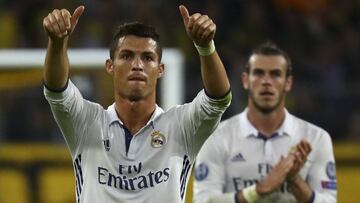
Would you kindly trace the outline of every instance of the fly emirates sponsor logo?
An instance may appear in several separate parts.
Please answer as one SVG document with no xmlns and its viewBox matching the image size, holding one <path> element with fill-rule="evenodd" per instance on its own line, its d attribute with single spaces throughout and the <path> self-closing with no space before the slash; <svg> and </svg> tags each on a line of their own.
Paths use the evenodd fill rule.
<svg viewBox="0 0 360 203">
<path fill-rule="evenodd" d="M 156 171 L 150 171 L 145 173 L 141 173 L 142 165 L 141 162 L 137 165 L 123 165 L 119 164 L 118 175 L 111 172 L 106 168 L 102 167 L 98 167 L 98 180 L 99 184 L 101 184 L 120 189 L 125 190 L 140 190 L 145 188 L 154 187 L 158 184 L 169 181 L 170 172 L 170 168 L 166 168 L 162 170 Z"/>
<path fill-rule="evenodd" d="M 258 173 L 257 178 L 252 178 L 236 177 L 232 177 L 234 187 L 236 191 L 240 191 L 245 188 L 258 183 L 264 179 L 271 171 L 273 167 L 273 166 L 267 163 L 258 163 L 257 166 L 257 171 Z M 280 186 L 280 190 L 282 193 L 287 192 L 287 184 L 286 182 Z"/>
</svg>

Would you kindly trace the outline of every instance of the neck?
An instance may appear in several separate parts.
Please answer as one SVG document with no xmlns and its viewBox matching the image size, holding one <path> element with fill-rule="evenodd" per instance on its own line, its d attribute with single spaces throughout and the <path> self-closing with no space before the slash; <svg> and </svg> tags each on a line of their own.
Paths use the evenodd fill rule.
<svg viewBox="0 0 360 203">
<path fill-rule="evenodd" d="M 150 97 L 143 100 L 135 101 L 131 101 L 127 99 L 119 97 L 120 96 L 115 96 L 115 108 L 118 116 L 123 123 L 126 128 L 130 131 L 132 135 L 136 134 L 141 128 L 145 126 L 150 119 L 152 115 L 155 110 L 156 106 L 155 102 L 155 98 Z"/>
<path fill-rule="evenodd" d="M 252 106 L 249 102 L 247 116 L 251 124 L 261 133 L 265 136 L 269 138 L 272 135 L 279 129 L 283 122 L 285 118 L 285 110 L 283 105 L 280 105 L 279 107 L 272 111 L 268 113 L 264 113 L 259 110 L 253 105 Z"/>
</svg>

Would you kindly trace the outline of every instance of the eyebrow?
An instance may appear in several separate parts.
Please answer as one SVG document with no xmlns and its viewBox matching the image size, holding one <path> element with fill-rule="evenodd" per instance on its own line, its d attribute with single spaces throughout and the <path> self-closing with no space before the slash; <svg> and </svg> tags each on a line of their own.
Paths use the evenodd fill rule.
<svg viewBox="0 0 360 203">
<path fill-rule="evenodd" d="M 274 71 L 281 71 L 281 68 L 279 67 L 274 67 L 276 68 L 272 68 L 269 70 L 267 70 L 271 72 Z M 268 71 L 264 69 L 266 68 L 257 67 L 255 67 L 251 69 L 255 71 L 255 70 Z"/>
<path fill-rule="evenodd" d="M 155 55 L 156 53 L 157 52 L 147 51 L 143 51 L 145 52 L 141 52 L 141 54 L 148 55 Z M 122 49 L 124 50 L 120 50 L 119 53 L 126 52 L 133 53 L 137 52 L 136 51 L 128 49 Z"/>
<path fill-rule="evenodd" d="M 149 55 L 156 55 L 156 52 L 146 51 L 144 52 L 142 52 L 142 54 Z"/>
</svg>

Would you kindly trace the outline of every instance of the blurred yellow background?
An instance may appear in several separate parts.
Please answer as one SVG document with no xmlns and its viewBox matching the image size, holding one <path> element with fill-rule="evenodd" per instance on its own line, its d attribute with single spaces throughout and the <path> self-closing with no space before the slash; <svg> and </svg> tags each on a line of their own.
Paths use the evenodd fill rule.
<svg viewBox="0 0 360 203">
<path fill-rule="evenodd" d="M 0 203 L 29 203 L 33 202 L 42 203 L 71 203 L 75 202 L 75 182 L 71 160 L 69 153 L 64 145 L 32 144 L 6 144 L 0 146 L 0 176 Z M 355 203 L 359 202 L 360 196 L 358 189 L 360 185 L 360 145 L 351 143 L 335 143 L 334 147 L 337 166 L 338 196 L 338 202 L 343 203 Z M 192 198 L 192 176 L 187 191 L 186 203 L 190 203 Z"/>
</svg>

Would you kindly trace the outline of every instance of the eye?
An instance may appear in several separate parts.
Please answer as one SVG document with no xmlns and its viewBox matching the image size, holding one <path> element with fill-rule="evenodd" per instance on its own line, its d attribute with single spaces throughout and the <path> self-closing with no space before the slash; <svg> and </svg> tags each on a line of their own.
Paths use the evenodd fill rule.
<svg viewBox="0 0 360 203">
<path fill-rule="evenodd" d="M 153 61 L 154 60 L 152 56 L 148 55 L 146 57 L 145 55 L 145 60 L 151 62 L 149 61 Z"/>
<path fill-rule="evenodd" d="M 282 72 L 279 70 L 275 70 L 277 71 L 271 71 L 270 75 L 271 73 L 271 77 L 281 77 L 282 76 Z"/>
<path fill-rule="evenodd" d="M 120 56 L 120 58 L 126 60 L 130 59 L 131 55 L 128 53 L 122 53 Z"/>
<path fill-rule="evenodd" d="M 259 69 L 254 69 L 253 71 L 253 75 L 257 76 L 261 76 L 264 75 L 264 71 Z"/>
</svg>

